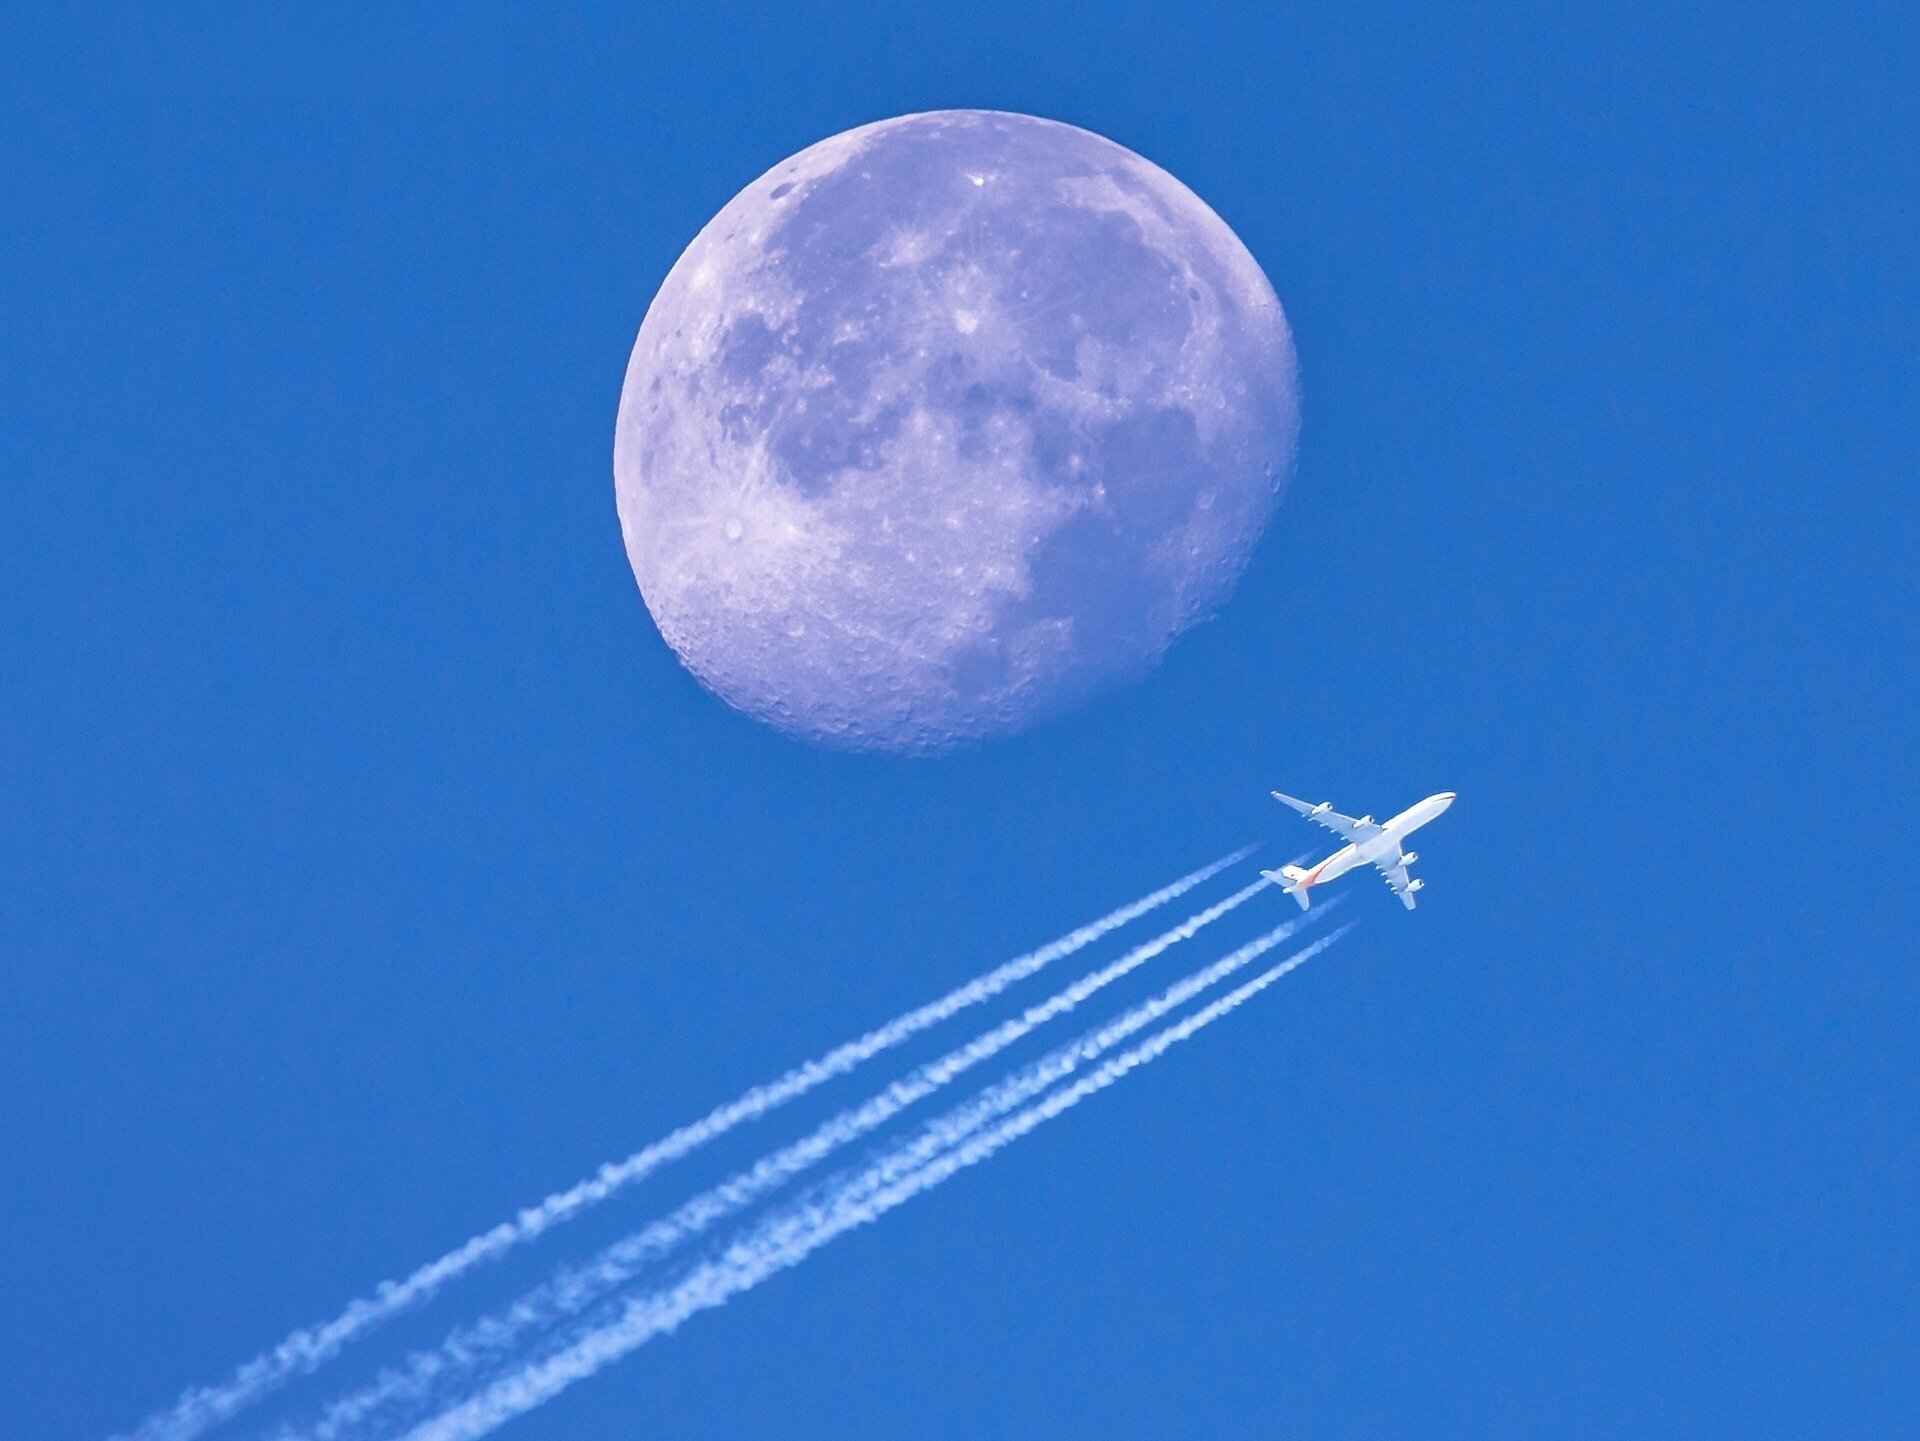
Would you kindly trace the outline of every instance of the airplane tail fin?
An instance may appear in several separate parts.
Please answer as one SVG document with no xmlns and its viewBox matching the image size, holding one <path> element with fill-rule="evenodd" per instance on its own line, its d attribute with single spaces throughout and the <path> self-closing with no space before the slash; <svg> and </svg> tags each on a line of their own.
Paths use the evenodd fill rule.
<svg viewBox="0 0 1920 1441">
<path fill-rule="evenodd" d="M 1292 897 L 1304 912 L 1310 904 L 1307 887 L 1304 883 L 1308 874 L 1304 869 L 1291 864 L 1282 866 L 1278 871 L 1263 871 L 1262 874 L 1279 886 Z"/>
</svg>

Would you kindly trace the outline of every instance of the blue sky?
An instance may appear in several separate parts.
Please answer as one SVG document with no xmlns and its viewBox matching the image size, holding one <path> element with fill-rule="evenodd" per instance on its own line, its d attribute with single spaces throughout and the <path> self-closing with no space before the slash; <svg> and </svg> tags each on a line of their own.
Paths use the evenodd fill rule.
<svg viewBox="0 0 1920 1441">
<path fill-rule="evenodd" d="M 1001 1157 L 517 1424 L 512 1436 L 1890 1435 L 1914 1416 L 1920 1132 L 1911 869 L 1920 305 L 1918 31 L 1896 8 L 1356 9 L 1021 6 L 617 8 L 269 20 L 242 8 L 9 19 L 0 65 L 0 1400 L 9 1436 L 93 1438 L 771 1072 L 1251 838 L 1281 858 L 1313 844 L 1268 786 L 1379 814 L 1442 787 L 1462 800 L 1420 843 L 1430 887 L 1416 916 L 1356 882 L 1357 934 L 1223 1026 Z M 685 674 L 653 630 L 622 555 L 608 467 L 614 407 L 634 328 L 678 250 L 734 191 L 786 154 L 854 123 L 954 104 L 1023 110 L 1083 125 L 1147 155 L 1205 197 L 1264 264 L 1295 326 L 1305 418 L 1294 486 L 1232 603 L 1145 683 L 1016 740 L 928 763 L 849 757 L 800 747 L 728 712 Z"/>
</svg>

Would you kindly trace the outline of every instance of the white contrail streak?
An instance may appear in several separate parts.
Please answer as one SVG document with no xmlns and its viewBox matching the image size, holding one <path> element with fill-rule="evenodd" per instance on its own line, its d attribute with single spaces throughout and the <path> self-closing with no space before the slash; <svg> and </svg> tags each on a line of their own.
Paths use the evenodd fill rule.
<svg viewBox="0 0 1920 1441">
<path fill-rule="evenodd" d="M 1272 884 L 1263 876 L 970 1041 L 911 1072 L 863 1102 L 839 1112 L 802 1139 L 768 1154 L 750 1167 L 606 1249 L 590 1263 L 564 1271 L 499 1313 L 455 1330 L 436 1350 L 410 1356 L 405 1368 L 389 1370 L 372 1383 L 331 1403 L 312 1427 L 299 1433 L 315 1441 L 336 1441 L 382 1408 L 418 1405 L 454 1375 L 471 1372 L 513 1348 L 527 1331 L 569 1319 L 634 1279 L 642 1269 L 716 1223 L 743 1210 L 846 1145 L 873 1132 L 912 1105 L 1235 910 Z M 1271 935 L 1273 945 L 1319 916 L 1293 918 Z M 1163 1011 L 1153 1011 L 1134 1026 L 1143 1026 Z"/>
<path fill-rule="evenodd" d="M 1350 926 L 1324 937 L 1204 1008 L 1106 1062 L 1088 1075 L 980 1132 L 994 1109 L 1011 1109 L 1024 1086 L 1051 1084 L 1037 1078 L 1049 1069 L 1091 1058 L 1103 1038 L 1151 1023 L 1141 1018 L 1157 1003 L 1170 1010 L 1176 990 L 1189 996 L 1278 943 L 1284 927 L 1269 933 L 1113 1023 L 1038 1064 L 930 1125 L 919 1136 L 813 1200 L 775 1214 L 665 1292 L 645 1294 L 626 1303 L 615 1320 L 587 1331 L 558 1352 L 531 1363 L 407 1433 L 406 1441 L 473 1441 L 691 1317 L 719 1305 L 800 1261 L 841 1234 L 873 1220 L 997 1151 L 1211 1024 L 1343 936 Z"/>
<path fill-rule="evenodd" d="M 331 1320 L 294 1331 L 272 1349 L 241 1365 L 224 1383 L 189 1389 L 171 1406 L 115 1441 L 189 1441 L 251 1406 L 297 1375 L 312 1373 L 354 1341 L 397 1314 L 431 1298 L 444 1284 L 526 1242 L 741 1124 L 757 1118 L 967 1008 L 992 998 L 1012 985 L 1174 899 L 1251 854 L 1250 845 L 1213 862 L 1046 945 L 995 968 L 956 989 L 739 1096 L 624 1159 L 603 1165 L 594 1176 L 553 1194 L 396 1281 L 383 1281 L 370 1296 L 356 1299 Z"/>
</svg>

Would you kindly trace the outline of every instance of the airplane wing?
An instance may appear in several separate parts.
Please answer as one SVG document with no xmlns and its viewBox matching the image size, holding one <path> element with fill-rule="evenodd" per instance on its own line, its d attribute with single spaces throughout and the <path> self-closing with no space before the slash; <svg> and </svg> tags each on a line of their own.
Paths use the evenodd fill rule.
<svg viewBox="0 0 1920 1441">
<path fill-rule="evenodd" d="M 1349 842 L 1361 842 L 1379 835 L 1382 828 L 1369 817 L 1357 819 L 1333 811 L 1327 803 L 1316 805 L 1273 791 L 1274 798 Z"/>
<path fill-rule="evenodd" d="M 1415 892 L 1421 888 L 1420 883 L 1410 880 L 1404 859 L 1397 856 L 1383 857 L 1375 863 L 1386 882 L 1407 910 L 1412 910 L 1416 907 Z"/>
<path fill-rule="evenodd" d="M 1397 845 L 1391 853 L 1382 855 L 1373 861 L 1388 885 L 1406 909 L 1411 910 L 1416 908 L 1415 893 L 1421 890 L 1424 884 L 1421 880 L 1410 878 L 1407 867 L 1412 855 Z"/>
</svg>

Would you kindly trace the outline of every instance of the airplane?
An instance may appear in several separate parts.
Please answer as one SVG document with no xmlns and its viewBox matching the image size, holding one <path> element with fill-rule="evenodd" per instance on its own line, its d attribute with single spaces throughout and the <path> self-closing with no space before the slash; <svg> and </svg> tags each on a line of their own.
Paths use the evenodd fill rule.
<svg viewBox="0 0 1920 1441">
<path fill-rule="evenodd" d="M 1426 798 L 1380 825 L 1370 815 L 1355 819 L 1332 810 L 1329 803 L 1311 804 L 1275 791 L 1272 797 L 1341 837 L 1348 844 L 1314 867 L 1287 866 L 1261 873 L 1295 899 L 1303 911 L 1310 905 L 1308 891 L 1363 864 L 1375 865 L 1406 909 L 1415 909 L 1415 894 L 1423 888 L 1423 881 L 1409 877 L 1407 868 L 1417 859 L 1417 853 L 1402 847 L 1410 833 L 1436 818 L 1455 801 L 1455 792 L 1442 792 Z"/>
</svg>

